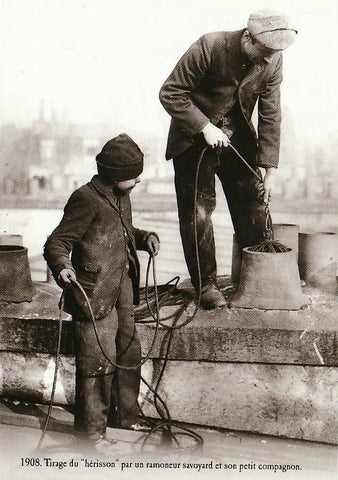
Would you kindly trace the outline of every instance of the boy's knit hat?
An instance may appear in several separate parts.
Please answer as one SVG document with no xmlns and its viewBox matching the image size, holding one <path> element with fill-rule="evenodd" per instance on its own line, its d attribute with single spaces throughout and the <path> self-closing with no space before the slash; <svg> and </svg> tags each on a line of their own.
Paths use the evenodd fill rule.
<svg viewBox="0 0 338 480">
<path fill-rule="evenodd" d="M 103 147 L 101 152 L 96 157 L 97 165 L 115 181 L 122 181 L 136 178 L 143 172 L 143 161 L 144 155 L 136 143 L 125 133 L 121 133 L 121 134 L 107 142 Z"/>
<path fill-rule="evenodd" d="M 297 32 L 297 31 L 293 26 L 290 19 L 283 14 L 270 9 L 266 9 L 250 14 L 248 21 L 247 28 L 252 37 L 253 37 L 264 46 L 274 50 L 284 50 L 294 42 Z"/>
</svg>

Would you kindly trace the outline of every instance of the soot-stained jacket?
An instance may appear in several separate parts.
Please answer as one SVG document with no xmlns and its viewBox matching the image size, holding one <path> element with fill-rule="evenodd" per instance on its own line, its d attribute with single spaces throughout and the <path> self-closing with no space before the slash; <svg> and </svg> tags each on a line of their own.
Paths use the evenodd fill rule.
<svg viewBox="0 0 338 480">
<path fill-rule="evenodd" d="M 128 266 L 132 276 L 134 299 L 134 305 L 139 303 L 139 287 L 140 269 L 136 250 L 146 250 L 146 240 L 150 233 L 133 227 L 129 195 L 117 195 L 113 193 L 112 187 L 106 187 L 96 174 L 90 182 L 73 192 L 64 209 L 64 214 L 60 223 L 48 238 L 44 248 L 44 256 L 56 280 L 63 268 L 70 268 L 75 270 L 77 279 L 89 297 L 95 318 L 99 319 L 107 315 L 114 306 L 119 293 L 123 270 Z M 83 304 L 83 299 L 75 287 L 66 290 L 65 303 L 66 310 L 70 313 L 79 317 L 83 317 L 83 307 L 79 311 L 79 304 Z M 84 312 L 88 311 L 85 305 Z"/>
<path fill-rule="evenodd" d="M 276 167 L 279 159 L 281 114 L 280 101 L 280 86 L 282 79 L 282 53 L 277 52 L 259 64 L 252 65 L 243 79 L 240 73 L 242 56 L 240 45 L 241 38 L 244 30 L 229 32 L 215 32 L 204 35 L 191 46 L 179 61 L 160 90 L 160 101 L 172 118 L 169 132 L 166 157 L 168 159 L 177 157 L 191 146 L 196 140 L 196 136 L 209 121 L 216 125 L 238 100 L 243 116 L 249 127 L 247 141 L 250 145 L 253 156 L 257 157 L 259 166 Z M 258 101 L 258 138 L 251 119 L 257 99 Z"/>
</svg>

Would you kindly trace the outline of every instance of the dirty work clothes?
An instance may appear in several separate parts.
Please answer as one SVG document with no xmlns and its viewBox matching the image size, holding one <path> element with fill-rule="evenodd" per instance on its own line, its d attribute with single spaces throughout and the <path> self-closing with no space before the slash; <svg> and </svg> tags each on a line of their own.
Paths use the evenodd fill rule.
<svg viewBox="0 0 338 480">
<path fill-rule="evenodd" d="M 240 248 L 256 244 L 263 240 L 266 220 L 265 206 L 261 198 L 262 184 L 229 147 L 223 148 L 219 157 L 216 150 L 208 148 L 201 161 L 198 178 L 198 188 L 196 209 L 197 213 L 196 220 L 198 247 L 202 286 L 216 282 L 216 271 L 215 246 L 213 228 L 211 217 L 216 205 L 215 180 L 215 173 L 219 177 L 225 194 L 237 239 Z M 174 160 L 175 182 L 181 238 L 186 261 L 193 285 L 196 289 L 199 284 L 196 257 L 194 226 L 194 187 L 198 158 L 205 144 L 201 144 L 192 147 Z M 234 147 L 244 155 L 246 147 L 241 146 L 241 130 L 239 129 L 233 136 L 231 140 Z"/>
<path fill-rule="evenodd" d="M 120 420 L 119 426 L 127 427 L 137 422 L 138 416 L 137 398 L 139 393 L 140 375 L 140 368 L 133 370 L 125 370 L 115 369 L 104 356 L 98 344 L 91 321 L 79 320 L 74 318 L 76 354 L 76 382 L 74 428 L 76 435 L 96 440 L 105 433 L 108 414 L 113 402 L 115 414 Z M 104 351 L 113 363 L 128 366 L 139 365 L 141 358 L 141 349 L 135 326 L 132 300 L 132 283 L 126 268 L 122 277 L 120 293 L 117 299 L 116 306 L 107 316 L 96 322 L 98 335 Z"/>
<path fill-rule="evenodd" d="M 112 397 L 108 423 L 111 427 L 128 428 L 139 421 L 139 414 L 137 402 L 141 376 L 141 366 L 140 368 L 127 370 L 120 369 L 116 369 L 113 379 Z M 129 367 L 139 365 L 141 361 L 141 348 L 134 320 L 134 310 L 130 300 L 132 292 L 130 280 L 129 282 L 129 290 L 127 285 L 122 289 L 116 304 L 116 309 L 118 313 L 118 330 L 116 340 L 117 359 L 116 364 Z"/>
<path fill-rule="evenodd" d="M 134 273 L 132 277 L 133 289 L 133 300 L 136 305 L 139 300 L 139 285 L 140 269 L 136 250 L 147 250 L 146 242 L 150 232 L 135 228 L 132 224 L 132 215 L 129 195 L 116 195 L 111 186 L 107 186 L 102 183 L 99 177 L 95 175 L 90 182 L 73 192 L 64 209 L 64 214 L 60 223 L 48 238 L 44 250 L 44 256 L 56 280 L 61 270 L 65 268 L 75 269 L 77 279 L 85 290 L 90 299 L 92 308 L 96 319 L 103 318 L 110 312 L 114 305 L 120 289 L 120 279 L 127 264 Z M 74 297 L 72 288 L 66 291 L 65 304 L 66 310 L 73 315 L 82 315 L 79 306 L 84 302 Z"/>
<path fill-rule="evenodd" d="M 69 199 L 65 207 L 62 220 L 49 237 L 44 247 L 44 255 L 55 279 L 63 268 L 75 269 L 77 279 L 89 298 L 100 333 L 100 337 L 110 357 L 115 358 L 115 333 L 117 348 L 123 350 L 131 342 L 125 354 L 121 354 L 117 361 L 134 365 L 139 363 L 140 349 L 137 336 L 134 336 L 134 325 L 132 305 L 139 302 L 139 265 L 136 249 L 147 250 L 147 238 L 152 233 L 135 228 L 132 224 L 132 219 L 129 195 L 117 195 L 111 186 L 104 185 L 97 174 L 90 182 L 76 190 Z M 79 289 L 75 286 L 65 290 L 65 296 L 67 311 L 72 314 L 75 326 L 75 345 L 77 354 L 76 375 L 76 431 L 93 432 L 96 436 L 98 430 L 105 429 L 108 411 L 110 407 L 112 383 L 114 369 L 105 360 L 97 344 L 86 303 Z M 137 372 L 124 373 L 118 372 L 116 376 L 119 387 L 119 416 L 127 423 L 137 409 L 136 402 L 140 379 Z"/>
<path fill-rule="evenodd" d="M 281 52 L 276 52 L 270 57 L 264 58 L 261 64 L 243 65 L 243 54 L 241 50 L 241 40 L 244 30 L 228 32 L 214 32 L 203 35 L 189 48 L 178 62 L 160 90 L 160 101 L 172 118 L 168 138 L 166 159 L 176 158 L 195 143 L 197 135 L 209 121 L 216 125 L 226 116 L 237 101 L 249 131 L 246 143 L 250 143 L 251 155 L 258 157 L 258 166 L 267 167 L 277 167 L 279 159 L 281 113 L 280 102 L 280 86 L 282 79 L 283 56 Z M 258 103 L 258 137 L 251 119 L 256 103 Z"/>
</svg>

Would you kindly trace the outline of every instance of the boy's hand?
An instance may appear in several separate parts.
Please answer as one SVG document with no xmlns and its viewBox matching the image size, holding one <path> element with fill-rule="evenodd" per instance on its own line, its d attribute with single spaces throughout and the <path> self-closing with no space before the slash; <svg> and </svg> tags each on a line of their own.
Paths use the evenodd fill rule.
<svg viewBox="0 0 338 480">
<path fill-rule="evenodd" d="M 72 281 L 76 281 L 76 276 L 75 272 L 71 269 L 66 268 L 66 269 L 61 270 L 58 276 L 58 282 L 62 289 L 63 288 L 67 288 L 70 286 Z"/>
<path fill-rule="evenodd" d="M 160 247 L 160 243 L 158 239 L 155 235 L 151 234 L 150 234 L 147 239 L 146 241 L 147 249 L 150 254 L 155 256 L 158 254 Z"/>
</svg>

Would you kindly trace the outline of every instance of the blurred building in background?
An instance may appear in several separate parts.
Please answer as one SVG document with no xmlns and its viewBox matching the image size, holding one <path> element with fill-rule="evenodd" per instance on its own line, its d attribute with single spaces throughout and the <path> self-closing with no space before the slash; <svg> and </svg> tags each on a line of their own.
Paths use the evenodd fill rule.
<svg viewBox="0 0 338 480">
<path fill-rule="evenodd" d="M 46 200 L 64 200 L 75 189 L 87 182 L 96 172 L 95 156 L 102 148 L 105 142 L 120 132 L 101 124 L 74 124 L 65 118 L 59 120 L 54 112 L 47 120 L 44 111 L 44 105 L 42 101 L 39 118 L 28 127 L 21 128 L 12 124 L 2 126 L 0 132 L 1 141 L 0 186 L 1 195 L 7 197 L 24 197 L 41 200 L 41 207 Z M 164 141 L 150 135 L 140 133 L 131 135 L 138 142 L 145 155 L 145 170 L 142 177 L 145 187 L 149 178 L 163 179 L 169 176 L 169 170 L 163 158 L 165 145 Z"/>
<path fill-rule="evenodd" d="M 36 199 L 43 207 L 43 202 L 56 200 L 63 202 L 74 189 L 87 182 L 96 171 L 95 157 L 107 140 L 120 133 L 117 127 L 98 124 L 72 124 L 65 114 L 61 120 L 53 111 L 47 119 L 42 100 L 39 118 L 28 127 L 23 128 L 13 125 L 5 125 L 0 128 L 1 141 L 0 188 L 2 198 L 26 198 L 32 200 Z M 323 146 L 311 145 L 304 145 L 297 140 L 294 126 L 287 111 L 284 114 L 281 144 L 281 157 L 278 178 L 273 194 L 282 199 L 289 199 L 334 200 L 338 198 L 338 173 L 337 168 L 338 134 L 325 140 Z M 173 172 L 171 163 L 164 160 L 166 131 L 161 138 L 141 132 L 128 132 L 139 144 L 145 155 L 145 168 L 142 178 L 141 188 L 148 193 L 173 194 Z"/>
</svg>

